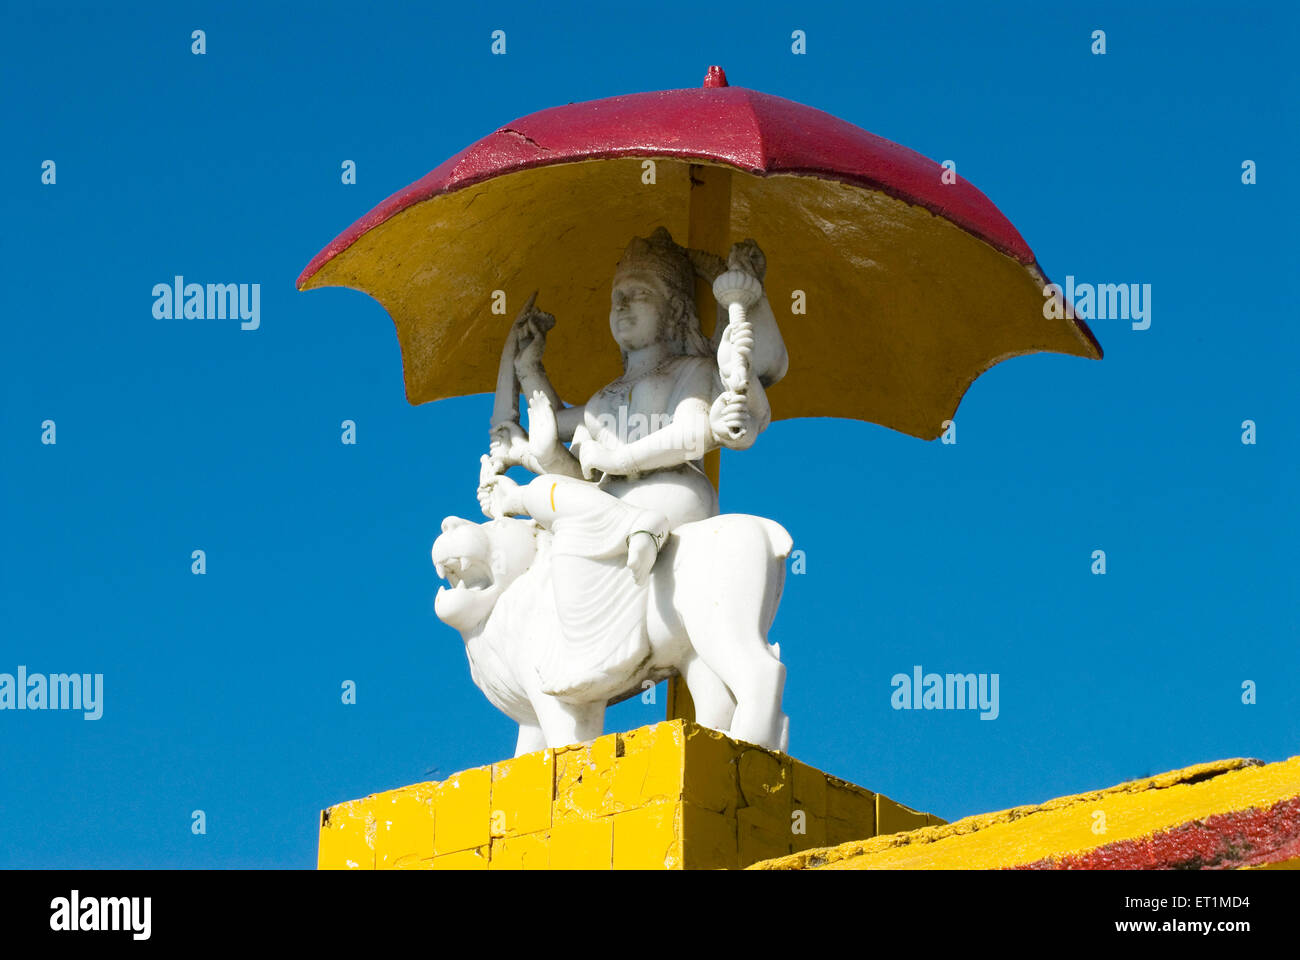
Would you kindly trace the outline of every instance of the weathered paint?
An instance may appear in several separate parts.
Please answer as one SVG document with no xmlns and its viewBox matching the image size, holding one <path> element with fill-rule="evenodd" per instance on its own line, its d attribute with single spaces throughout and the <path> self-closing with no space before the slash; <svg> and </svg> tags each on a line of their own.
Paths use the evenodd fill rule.
<svg viewBox="0 0 1300 960">
<path fill-rule="evenodd" d="M 754 865 L 754 869 L 896 869 L 1025 868 L 1096 869 L 1119 868 L 1222 868 L 1285 864 L 1300 857 L 1300 761 L 1300 757 L 1268 765 L 1240 758 L 1203 764 L 1090 793 L 1059 798 L 1040 805 L 1020 807 L 874 839 L 804 852 Z M 1105 832 L 1093 832 L 1098 823 L 1104 823 Z"/>
<path fill-rule="evenodd" d="M 732 869 L 838 839 L 875 836 L 878 821 L 896 829 L 929 818 L 876 794 L 829 776 L 784 755 L 739 742 L 685 720 L 676 720 L 560 749 L 542 751 L 459 773 L 443 782 L 418 784 L 335 805 L 322 813 L 319 865 L 322 869 Z"/>
</svg>

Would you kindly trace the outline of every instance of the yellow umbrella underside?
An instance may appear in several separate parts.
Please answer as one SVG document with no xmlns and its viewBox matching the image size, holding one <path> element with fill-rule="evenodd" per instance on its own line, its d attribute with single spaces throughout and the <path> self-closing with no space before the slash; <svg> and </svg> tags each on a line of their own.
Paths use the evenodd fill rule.
<svg viewBox="0 0 1300 960">
<path fill-rule="evenodd" d="M 607 326 L 613 269 L 630 239 L 665 225 L 679 243 L 726 238 L 711 251 L 725 256 L 732 242 L 753 237 L 768 258 L 765 288 L 790 354 L 789 374 L 770 392 L 774 418 L 841 416 L 871 421 L 927 440 L 939 436 L 972 381 L 996 362 L 1026 353 L 1047 352 L 1099 358 L 1094 344 L 1070 318 L 1044 318 L 1044 277 L 940 216 L 883 193 L 816 177 L 785 174 L 759 177 L 718 165 L 703 165 L 655 157 L 655 184 L 644 184 L 641 158 L 600 159 L 539 167 L 507 174 L 417 203 L 363 234 L 319 269 L 302 287 L 346 286 L 365 292 L 383 304 L 398 329 L 408 401 L 413 404 L 494 390 L 503 340 L 528 294 L 538 289 L 537 306 L 558 318 L 546 347 L 546 369 L 565 402 L 580 403 L 621 373 L 619 352 Z M 492 313 L 496 290 L 505 293 L 506 313 Z M 797 290 L 806 297 L 806 314 L 792 313 Z M 692 212 L 692 171 L 697 194 Z"/>
</svg>

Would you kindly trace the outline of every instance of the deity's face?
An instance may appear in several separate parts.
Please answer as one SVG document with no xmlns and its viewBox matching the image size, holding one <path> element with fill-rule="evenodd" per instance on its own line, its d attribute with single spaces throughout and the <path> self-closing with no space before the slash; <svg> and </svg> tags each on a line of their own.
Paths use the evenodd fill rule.
<svg viewBox="0 0 1300 960">
<path fill-rule="evenodd" d="M 637 271 L 630 271 L 616 275 L 612 288 L 610 322 L 611 333 L 623 351 L 635 351 L 654 344 L 662 338 L 672 305 L 670 300 L 653 276 Z"/>
</svg>

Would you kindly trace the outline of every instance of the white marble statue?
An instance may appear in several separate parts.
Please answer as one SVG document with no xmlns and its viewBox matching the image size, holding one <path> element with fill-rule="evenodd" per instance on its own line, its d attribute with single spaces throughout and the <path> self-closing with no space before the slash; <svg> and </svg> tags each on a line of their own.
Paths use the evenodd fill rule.
<svg viewBox="0 0 1300 960">
<path fill-rule="evenodd" d="M 432 550 L 436 570 L 452 584 L 439 590 L 435 612 L 465 638 L 473 678 L 491 702 L 521 724 L 517 753 L 592 739 L 602 733 L 604 708 L 675 672 L 684 678 L 701 723 L 771 749 L 788 749 L 788 720 L 781 708 L 785 669 L 767 635 L 779 601 L 791 538 L 777 523 L 755 516 L 718 514 L 718 494 L 700 466 L 703 455 L 720 446 L 745 450 L 771 420 L 765 389 L 781 378 L 788 367 L 784 344 L 762 288 L 765 258 L 753 240 L 734 245 L 728 261 L 678 246 L 662 227 L 648 238 L 634 238 L 619 263 L 613 281 L 610 326 L 626 371 L 582 406 L 564 407 L 543 366 L 544 341 L 555 320 L 528 303 L 506 339 L 488 455 L 483 458 L 478 496 L 488 524 L 448 518 Z M 712 282 L 715 297 L 727 313 L 712 344 L 702 335 L 693 300 L 696 274 Z M 504 475 L 510 466 L 522 466 L 539 476 L 523 486 Z M 529 396 L 527 434 L 516 420 L 520 388 Z"/>
</svg>

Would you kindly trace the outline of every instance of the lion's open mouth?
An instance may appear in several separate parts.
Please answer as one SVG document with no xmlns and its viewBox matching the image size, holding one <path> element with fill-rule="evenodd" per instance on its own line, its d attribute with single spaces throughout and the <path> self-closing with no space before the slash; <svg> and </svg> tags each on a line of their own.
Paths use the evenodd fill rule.
<svg viewBox="0 0 1300 960">
<path fill-rule="evenodd" d="M 435 565 L 436 573 L 448 582 L 453 590 L 482 590 L 491 586 L 493 582 L 491 571 L 487 563 L 475 557 L 447 557 Z"/>
</svg>

